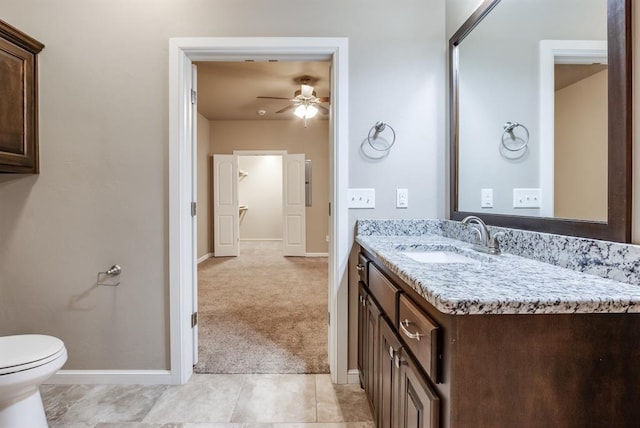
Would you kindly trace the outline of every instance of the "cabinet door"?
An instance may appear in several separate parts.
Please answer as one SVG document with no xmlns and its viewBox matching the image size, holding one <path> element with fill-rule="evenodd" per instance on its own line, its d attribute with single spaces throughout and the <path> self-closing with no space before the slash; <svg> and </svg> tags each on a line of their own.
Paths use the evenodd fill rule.
<svg viewBox="0 0 640 428">
<path fill-rule="evenodd" d="M 439 426 L 439 398 L 431 387 L 428 382 L 419 371 L 410 357 L 402 350 L 399 357 L 399 386 L 400 390 L 399 397 L 399 406 L 398 410 L 400 426 L 402 428 L 434 428 Z"/>
<path fill-rule="evenodd" d="M 360 382 L 360 386 L 366 390 L 365 386 L 367 374 L 366 360 L 364 356 L 366 347 L 366 340 L 367 336 L 366 331 L 367 314 L 366 303 L 368 294 L 363 283 L 359 281 L 358 288 L 358 362 L 358 366 Z"/>
<path fill-rule="evenodd" d="M 44 45 L 34 39 L 5 23 L 0 20 L 0 172 L 21 173 L 38 173 L 39 169 L 38 159 L 37 98 L 37 53 L 41 51 Z"/>
<path fill-rule="evenodd" d="M 379 376 L 378 352 L 380 312 L 381 312 L 374 300 L 369 295 L 366 304 L 367 311 L 366 332 L 365 365 L 367 369 L 365 384 L 365 390 L 370 403 L 376 424 L 377 424 L 377 411 L 378 395 L 377 380 Z"/>
<path fill-rule="evenodd" d="M 380 372 L 378 386 L 379 395 L 378 410 L 378 428 L 396 428 L 398 425 L 398 420 L 399 378 L 399 369 L 396 365 L 397 357 L 401 351 L 401 344 L 396 334 L 393 329 L 385 319 L 382 317 L 379 325 L 380 330 L 379 339 L 379 352 L 378 357 Z"/>
</svg>

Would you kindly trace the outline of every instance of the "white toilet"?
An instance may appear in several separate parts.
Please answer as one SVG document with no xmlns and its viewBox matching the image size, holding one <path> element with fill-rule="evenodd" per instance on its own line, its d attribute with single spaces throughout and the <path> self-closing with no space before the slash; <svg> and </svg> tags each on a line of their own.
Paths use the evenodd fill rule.
<svg viewBox="0 0 640 428">
<path fill-rule="evenodd" d="M 39 389 L 39 385 L 59 370 L 67 360 L 67 352 L 63 342 L 59 339 L 51 336 L 32 334 L 34 335 L 17 335 L 0 337 L 0 427 L 5 428 L 22 427 L 48 427 Z"/>
</svg>

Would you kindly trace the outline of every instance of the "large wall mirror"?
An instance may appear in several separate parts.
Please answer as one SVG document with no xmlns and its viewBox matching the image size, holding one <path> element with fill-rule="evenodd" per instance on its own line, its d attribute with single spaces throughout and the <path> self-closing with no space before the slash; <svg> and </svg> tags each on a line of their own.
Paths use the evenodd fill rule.
<svg viewBox="0 0 640 428">
<path fill-rule="evenodd" d="M 450 218 L 458 221 L 470 214 L 479 215 L 487 224 L 623 242 L 631 241 L 631 0 L 485 0 L 450 40 L 451 202 Z"/>
</svg>

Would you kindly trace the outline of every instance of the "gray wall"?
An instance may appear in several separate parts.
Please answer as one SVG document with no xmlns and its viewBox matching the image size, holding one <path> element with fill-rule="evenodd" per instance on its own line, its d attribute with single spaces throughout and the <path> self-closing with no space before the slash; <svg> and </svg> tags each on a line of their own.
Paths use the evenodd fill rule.
<svg viewBox="0 0 640 428">
<path fill-rule="evenodd" d="M 63 338 L 69 349 L 68 369 L 168 369 L 168 39 L 172 37 L 215 36 L 349 36 L 350 140 L 350 186 L 377 188 L 377 209 L 365 212 L 350 212 L 351 225 L 357 217 L 440 217 L 444 215 L 445 159 L 444 131 L 445 57 L 444 0 L 407 0 L 400 2 L 376 0 L 307 0 L 237 0 L 81 1 L 1 0 L 2 19 L 47 44 L 40 57 L 40 117 L 41 175 L 0 179 L 0 334 L 40 332 Z M 392 153 L 384 161 L 370 162 L 359 155 L 359 145 L 377 119 L 390 122 L 399 136 Z M 117 262 L 123 266 L 122 284 L 118 288 L 94 287 L 96 273 Z M 410 188 L 410 209 L 394 209 L 395 187 Z"/>
</svg>

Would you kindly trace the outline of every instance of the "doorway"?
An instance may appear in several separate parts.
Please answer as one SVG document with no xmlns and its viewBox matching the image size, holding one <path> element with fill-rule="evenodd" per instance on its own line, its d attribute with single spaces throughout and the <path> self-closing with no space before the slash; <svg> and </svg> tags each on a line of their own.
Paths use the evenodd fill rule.
<svg viewBox="0 0 640 428">
<path fill-rule="evenodd" d="M 238 154 L 239 180 L 238 198 L 239 204 L 239 225 L 240 231 L 239 236 L 242 243 L 258 243 L 263 242 L 272 251 L 276 251 L 282 254 L 283 232 L 283 169 L 282 155 L 262 154 Z"/>
<path fill-rule="evenodd" d="M 306 166 L 305 154 L 290 154 L 286 151 L 243 151 L 233 150 L 233 154 L 213 154 L 212 183 L 200 183 L 199 186 L 210 184 L 212 188 L 213 210 L 213 257 L 239 256 L 240 240 L 280 240 L 281 250 L 284 256 L 307 256 L 306 212 L 327 214 L 321 207 L 307 205 Z M 279 142 L 284 145 L 300 144 L 299 139 L 304 139 L 305 132 L 311 132 L 308 143 L 317 145 L 313 149 L 314 156 L 320 153 L 325 161 L 327 156 L 326 126 L 319 123 L 313 128 L 300 133 L 301 128 L 294 124 L 284 127 L 279 122 L 249 121 L 254 128 L 260 129 L 261 139 Z M 243 136 L 246 144 L 259 146 L 262 141 L 254 141 L 253 133 L 245 131 L 243 125 L 238 126 L 235 121 L 216 121 L 214 128 L 235 128 L 235 132 Z M 327 233 L 327 220 L 326 216 L 318 227 Z M 224 132 L 213 135 L 212 142 L 219 137 L 223 140 Z M 323 183 L 328 180 L 327 173 L 323 171 Z M 328 186 L 322 186 L 324 196 Z M 207 236 L 200 231 L 198 236 Z M 324 240 L 320 245 L 326 247 Z"/>
<path fill-rule="evenodd" d="M 539 128 L 540 132 L 539 147 L 540 154 L 539 169 L 541 196 L 540 216 L 598 221 L 607 221 L 607 145 L 601 142 L 607 140 L 607 42 L 603 40 L 541 40 L 539 50 L 540 97 L 539 102 Z M 572 129 L 561 124 L 575 122 L 581 125 Z M 577 114 L 577 118 L 570 117 Z"/>
<path fill-rule="evenodd" d="M 220 97 L 213 84 L 204 83 L 215 78 L 219 87 L 243 86 L 243 79 L 228 78 L 222 73 L 230 68 L 270 87 L 268 76 L 298 73 L 300 63 L 256 64 L 198 63 L 199 88 L 213 88 L 208 92 L 200 90 L 199 103 L 205 104 L 199 115 L 198 128 L 208 127 L 209 151 L 213 153 L 213 170 L 211 182 L 213 205 L 214 257 L 198 265 L 198 311 L 199 351 L 195 372 L 200 373 L 244 373 L 313 374 L 328 373 L 327 343 L 328 293 L 327 244 L 328 224 L 328 120 L 319 117 L 306 123 L 291 114 L 274 116 L 278 119 L 255 118 L 250 115 L 248 120 L 223 118 L 206 112 L 224 110 L 206 103 Z M 259 106 L 275 111 L 282 108 L 283 101 L 259 101 Z M 310 189 L 306 192 L 307 160 L 315 166 L 313 177 L 308 174 Z M 327 80 L 328 64 L 322 63 L 325 73 L 320 75 Z M 210 184 L 206 181 L 197 183 L 200 189 Z M 307 249 L 315 252 L 316 257 L 308 257 Z M 311 221 L 307 230 L 305 220 L 308 214 Z M 310 63 L 306 67 L 318 69 L 318 64 Z M 260 150 L 261 146 L 284 150 Z M 324 95 L 329 93 L 319 88 L 318 93 Z M 309 152 L 291 154 L 293 150 Z"/>
<path fill-rule="evenodd" d="M 194 348 L 194 330 L 193 325 L 195 273 L 195 224 L 192 203 L 195 199 L 193 117 L 191 105 L 193 81 L 191 62 L 198 60 L 218 61 L 275 58 L 305 60 L 330 60 L 332 64 L 331 80 L 330 159 L 330 182 L 329 285 L 329 316 L 328 341 L 331 378 L 334 383 L 347 383 L 348 325 L 348 291 L 347 268 L 351 237 L 347 208 L 348 164 L 348 40 L 344 38 L 178 38 L 170 40 L 170 54 L 169 75 L 170 85 L 169 108 L 170 117 L 169 172 L 169 231 L 169 292 L 171 367 L 173 383 L 185 383 L 193 374 Z"/>
</svg>

